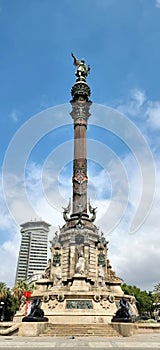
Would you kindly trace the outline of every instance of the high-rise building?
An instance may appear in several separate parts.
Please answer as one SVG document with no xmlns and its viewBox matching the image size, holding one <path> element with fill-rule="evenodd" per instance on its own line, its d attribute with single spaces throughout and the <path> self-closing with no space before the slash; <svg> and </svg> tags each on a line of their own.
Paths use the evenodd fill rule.
<svg viewBox="0 0 160 350">
<path fill-rule="evenodd" d="M 31 221 L 25 223 L 21 225 L 21 242 L 18 261 L 17 268 L 16 278 L 16 282 L 21 280 L 25 280 L 29 278 L 36 271 L 44 271 L 47 264 L 47 260 L 48 238 L 48 234 L 50 225 L 43 221 Z"/>
</svg>

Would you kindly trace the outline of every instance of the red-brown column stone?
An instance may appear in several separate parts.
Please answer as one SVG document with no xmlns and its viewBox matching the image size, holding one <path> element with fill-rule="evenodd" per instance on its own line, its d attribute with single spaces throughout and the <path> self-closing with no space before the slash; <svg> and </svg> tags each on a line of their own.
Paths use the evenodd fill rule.
<svg viewBox="0 0 160 350">
<path fill-rule="evenodd" d="M 77 82 L 73 87 L 71 92 L 74 99 L 71 101 L 72 107 L 72 112 L 70 113 L 74 121 L 74 150 L 73 173 L 73 179 L 72 177 L 73 185 L 73 214 L 79 213 L 83 213 L 87 214 L 87 185 L 88 181 L 87 174 L 87 170 L 86 147 L 86 141 L 87 121 L 90 115 L 89 110 L 91 103 L 88 99 L 90 95 L 90 90 L 87 84 L 83 82 Z"/>
<path fill-rule="evenodd" d="M 87 170 L 86 149 L 86 132 L 87 124 L 83 119 L 81 122 L 81 119 L 77 119 L 74 126 L 74 149 L 73 182 L 73 213 L 82 212 L 87 213 L 87 184 L 88 180 L 87 175 Z"/>
</svg>

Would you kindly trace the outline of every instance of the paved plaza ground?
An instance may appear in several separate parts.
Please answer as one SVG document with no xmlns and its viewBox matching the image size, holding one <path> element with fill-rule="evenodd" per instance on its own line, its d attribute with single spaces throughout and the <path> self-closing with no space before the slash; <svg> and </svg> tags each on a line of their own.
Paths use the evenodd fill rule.
<svg viewBox="0 0 160 350">
<path fill-rule="evenodd" d="M 32 349 L 45 349 L 45 350 L 53 348 L 55 349 L 67 349 L 65 348 L 77 349 L 81 348 L 86 349 L 90 348 L 105 349 L 109 348 L 116 349 L 160 349 L 160 333 L 158 334 L 147 334 L 135 335 L 131 337 L 124 338 L 124 337 L 117 338 L 97 337 L 76 337 L 73 339 L 70 337 L 30 337 L 8 336 L 9 337 L 4 336 L 0 336 L 0 349 L 8 349 L 12 350 L 17 349 L 21 349 L 25 350 Z"/>
</svg>

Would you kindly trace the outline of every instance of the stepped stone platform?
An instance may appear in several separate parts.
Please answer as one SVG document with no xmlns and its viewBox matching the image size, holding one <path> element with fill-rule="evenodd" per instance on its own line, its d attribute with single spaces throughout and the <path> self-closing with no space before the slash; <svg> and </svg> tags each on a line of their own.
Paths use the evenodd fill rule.
<svg viewBox="0 0 160 350">
<path fill-rule="evenodd" d="M 121 335 L 109 324 L 78 324 L 74 325 L 68 324 L 69 325 L 63 324 L 52 324 L 50 323 L 43 333 L 40 335 L 45 336 L 93 336 L 97 336 L 114 337 L 118 337 Z"/>
<path fill-rule="evenodd" d="M 117 337 L 131 337 L 135 335 L 146 334 L 160 334 L 160 323 L 152 323 L 154 322 L 146 323 L 147 322 L 141 323 L 113 323 L 109 324 L 103 323 L 75 324 L 74 323 L 70 324 L 63 324 L 40 322 L 35 322 L 31 323 L 23 322 L 25 323 L 5 322 L 0 322 L 0 336 L 7 337 L 13 336 L 32 337 L 40 336 L 41 338 L 58 337 L 87 337 Z"/>
</svg>

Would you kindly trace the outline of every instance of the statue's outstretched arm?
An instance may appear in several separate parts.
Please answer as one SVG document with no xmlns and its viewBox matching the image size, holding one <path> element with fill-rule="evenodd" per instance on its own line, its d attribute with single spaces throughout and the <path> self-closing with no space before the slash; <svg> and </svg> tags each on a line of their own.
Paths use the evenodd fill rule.
<svg viewBox="0 0 160 350">
<path fill-rule="evenodd" d="M 75 55 L 71 52 L 71 57 L 72 55 L 73 59 L 76 59 Z"/>
<path fill-rule="evenodd" d="M 73 57 L 74 61 L 74 63 L 73 64 L 77 66 L 79 63 L 79 61 L 71 51 L 71 56 Z"/>
</svg>

